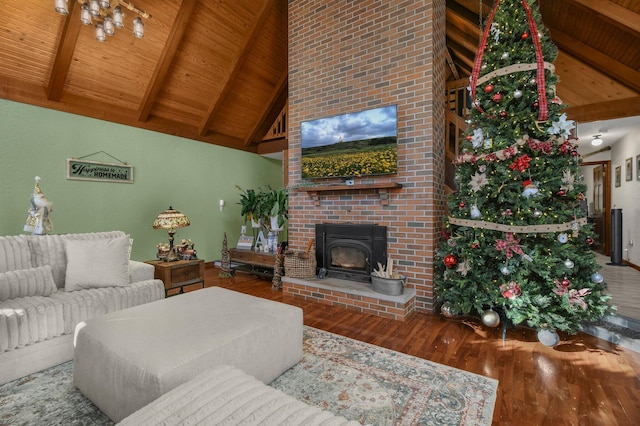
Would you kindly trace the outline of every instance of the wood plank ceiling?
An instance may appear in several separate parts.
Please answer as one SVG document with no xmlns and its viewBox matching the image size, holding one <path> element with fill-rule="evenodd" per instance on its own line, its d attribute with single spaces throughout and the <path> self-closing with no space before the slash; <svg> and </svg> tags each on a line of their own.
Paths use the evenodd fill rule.
<svg viewBox="0 0 640 426">
<path fill-rule="evenodd" d="M 555 66 L 560 81 L 557 87 L 558 96 L 569 106 L 566 112 L 574 121 L 587 122 L 640 115 L 640 0 L 538 0 L 543 21 L 559 51 Z M 451 79 L 465 78 L 470 75 L 481 33 L 480 18 L 480 6 L 483 23 L 493 4 L 493 0 L 446 0 L 447 41 Z"/>
<path fill-rule="evenodd" d="M 93 29 L 79 23 L 80 5 L 74 0 L 69 1 L 70 14 L 66 17 L 54 12 L 53 0 L 3 0 L 0 7 L 0 97 L 16 101 L 258 153 L 278 152 L 287 146 L 284 140 L 262 141 L 287 102 L 287 0 L 135 0 L 135 6 L 152 14 L 152 19 L 145 19 L 145 38 L 137 40 L 131 33 L 131 21 L 135 15 L 126 10 L 125 27 L 103 44 L 96 41 Z M 561 80 L 557 93 L 570 107 L 571 118 L 580 122 L 640 115 L 640 2 L 636 0 L 540 0 L 544 21 L 560 51 L 555 66 Z M 490 10 L 492 0 L 447 0 L 447 39 L 450 80 L 469 76 L 480 34 L 480 12 L 484 18 Z"/>
</svg>

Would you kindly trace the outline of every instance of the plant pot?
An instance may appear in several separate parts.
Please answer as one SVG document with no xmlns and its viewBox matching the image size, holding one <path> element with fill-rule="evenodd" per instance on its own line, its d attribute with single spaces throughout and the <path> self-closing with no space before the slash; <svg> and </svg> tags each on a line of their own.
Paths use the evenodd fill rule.
<svg viewBox="0 0 640 426">
<path fill-rule="evenodd" d="M 251 220 L 252 224 L 252 228 L 257 229 L 257 228 L 261 228 L 262 227 L 260 222 L 256 221 L 252 218 Z"/>
<path fill-rule="evenodd" d="M 270 219 L 270 230 L 273 231 L 280 231 L 284 228 L 278 225 L 278 216 L 271 216 Z"/>
<path fill-rule="evenodd" d="M 385 278 L 380 277 L 372 274 L 371 277 L 372 287 L 374 291 L 379 293 L 393 296 L 402 295 L 403 293 L 406 277 L 401 275 L 399 279 Z"/>
</svg>

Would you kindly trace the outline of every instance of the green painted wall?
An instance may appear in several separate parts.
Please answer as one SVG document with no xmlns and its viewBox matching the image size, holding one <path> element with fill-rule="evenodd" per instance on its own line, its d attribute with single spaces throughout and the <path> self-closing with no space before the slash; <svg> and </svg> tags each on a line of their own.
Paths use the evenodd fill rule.
<svg viewBox="0 0 640 426">
<path fill-rule="evenodd" d="M 151 228 L 156 215 L 170 206 L 188 215 L 192 226 L 177 230 L 176 239 L 189 238 L 194 241 L 199 258 L 209 261 L 220 259 L 223 236 L 227 233 L 229 247 L 235 247 L 243 221 L 240 211 L 238 191 L 235 184 L 247 189 L 270 185 L 275 188 L 282 186 L 282 165 L 279 161 L 240 151 L 182 138 L 0 99 L 0 235 L 14 235 L 22 233 L 35 176 L 41 176 L 41 187 L 47 199 L 53 203 L 52 223 L 56 234 L 82 232 L 123 230 L 134 238 L 132 258 L 138 260 L 154 259 L 156 251 L 156 243 L 168 241 L 166 232 Z M 101 151 L 134 166 L 134 184 L 66 180 L 66 159 L 83 157 Z M 109 155 L 101 153 L 86 158 L 86 160 L 116 163 Z M 222 198 L 226 203 L 224 211 L 220 211 L 219 202 Z"/>
</svg>

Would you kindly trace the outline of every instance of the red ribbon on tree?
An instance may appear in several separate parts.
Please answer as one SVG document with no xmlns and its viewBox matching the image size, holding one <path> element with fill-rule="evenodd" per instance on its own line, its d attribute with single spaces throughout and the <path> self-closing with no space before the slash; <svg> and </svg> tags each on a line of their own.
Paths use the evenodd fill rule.
<svg viewBox="0 0 640 426">
<path fill-rule="evenodd" d="M 511 169 L 515 171 L 515 170 L 519 170 L 520 172 L 524 172 L 525 170 L 529 168 L 530 163 L 531 159 L 527 154 L 523 154 L 514 161 L 509 167 Z"/>
<path fill-rule="evenodd" d="M 531 33 L 536 55 L 537 73 L 536 78 L 538 98 L 538 121 L 546 121 L 548 117 L 548 105 L 546 93 L 544 59 L 540 42 L 538 35 L 538 30 L 530 8 L 526 0 L 520 0 L 526 11 L 529 29 Z M 476 90 L 482 63 L 482 59 L 485 51 L 490 30 L 496 12 L 501 1 L 497 0 L 488 18 L 475 59 L 471 77 L 471 96 L 475 108 L 484 114 L 486 114 L 476 101 Z"/>
<path fill-rule="evenodd" d="M 505 233 L 505 240 L 496 240 L 496 246 L 495 244 L 496 249 L 500 251 L 505 250 L 506 258 L 512 258 L 514 253 L 521 255 L 525 254 L 519 244 L 520 239 L 515 239 L 513 233 Z"/>
</svg>

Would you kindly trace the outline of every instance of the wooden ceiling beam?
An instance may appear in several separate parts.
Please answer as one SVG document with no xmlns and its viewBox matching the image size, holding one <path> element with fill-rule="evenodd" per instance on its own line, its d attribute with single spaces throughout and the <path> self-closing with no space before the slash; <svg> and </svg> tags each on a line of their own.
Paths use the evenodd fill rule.
<svg viewBox="0 0 640 426">
<path fill-rule="evenodd" d="M 456 43 L 462 47 L 469 52 L 473 52 L 471 61 L 473 62 L 473 55 L 474 57 L 479 44 L 479 40 L 469 36 L 465 33 L 461 31 L 454 27 L 447 26 L 446 33 L 447 39 L 452 41 Z"/>
<path fill-rule="evenodd" d="M 64 89 L 64 85 L 74 53 L 81 26 L 80 15 L 80 7 L 77 7 L 77 1 L 71 1 L 68 6 L 69 13 L 66 18 L 54 62 L 52 67 L 46 92 L 48 100 L 56 101 L 60 99 Z"/>
<path fill-rule="evenodd" d="M 287 139 L 283 139 L 273 140 L 274 141 L 261 142 L 259 145 L 258 143 L 257 152 L 259 155 L 270 154 L 284 151 L 284 150 L 288 149 L 288 143 Z"/>
<path fill-rule="evenodd" d="M 446 17 L 447 26 L 452 26 L 457 28 L 467 34 L 474 37 L 479 44 L 481 32 L 479 25 L 479 16 L 465 8 L 454 2 L 447 2 Z"/>
<path fill-rule="evenodd" d="M 628 98 L 572 107 L 568 107 L 565 111 L 570 118 L 577 122 L 590 122 L 600 120 L 606 120 L 627 117 L 640 116 L 640 96 Z"/>
<path fill-rule="evenodd" d="M 599 15 L 599 18 L 608 23 L 623 31 L 630 33 L 635 37 L 640 37 L 640 15 L 610 0 L 572 0 L 572 2 L 585 8 Z"/>
<path fill-rule="evenodd" d="M 230 92 L 246 58 L 263 26 L 265 20 L 267 19 L 269 12 L 272 8 L 275 0 L 264 0 L 257 14 L 257 18 L 253 23 L 252 27 L 248 30 L 240 51 L 232 61 L 229 67 L 229 72 L 223 82 L 221 90 L 213 96 L 206 113 L 199 127 L 199 135 L 205 136 L 209 130 L 212 122 L 226 95 Z"/>
<path fill-rule="evenodd" d="M 445 56 L 447 64 L 453 76 L 457 81 L 461 78 L 457 68 L 454 62 L 450 52 L 449 49 L 445 49 Z"/>
<path fill-rule="evenodd" d="M 158 60 L 155 68 L 139 107 L 137 116 L 139 121 L 146 121 L 165 80 L 182 40 L 184 34 L 188 26 L 195 7 L 198 3 L 198 0 L 183 0 L 166 42 Z"/>
<path fill-rule="evenodd" d="M 553 41 L 558 47 L 581 61 L 586 63 L 604 73 L 608 76 L 635 91 L 640 93 L 640 72 L 637 71 L 621 63 L 593 48 L 568 35 L 556 28 L 549 27 L 551 37 Z"/>
<path fill-rule="evenodd" d="M 273 121 L 280 111 L 282 105 L 277 108 L 279 102 L 282 102 L 283 96 L 286 103 L 286 90 L 288 86 L 288 69 L 285 69 L 282 73 L 277 83 L 274 87 L 269 98 L 269 102 L 265 103 L 260 114 L 260 118 L 248 136 L 244 141 L 244 146 L 249 146 L 258 137 L 258 133 L 261 131 L 265 134 L 265 128 L 270 128 Z M 259 135 L 261 140 L 263 135 Z"/>
<path fill-rule="evenodd" d="M 471 50 L 463 46 L 454 39 L 448 37 L 447 42 L 447 46 L 455 56 L 458 62 L 461 62 L 466 66 L 466 69 L 472 70 L 474 65 L 475 50 Z M 458 63 L 458 67 L 460 68 L 460 64 Z"/>
</svg>

